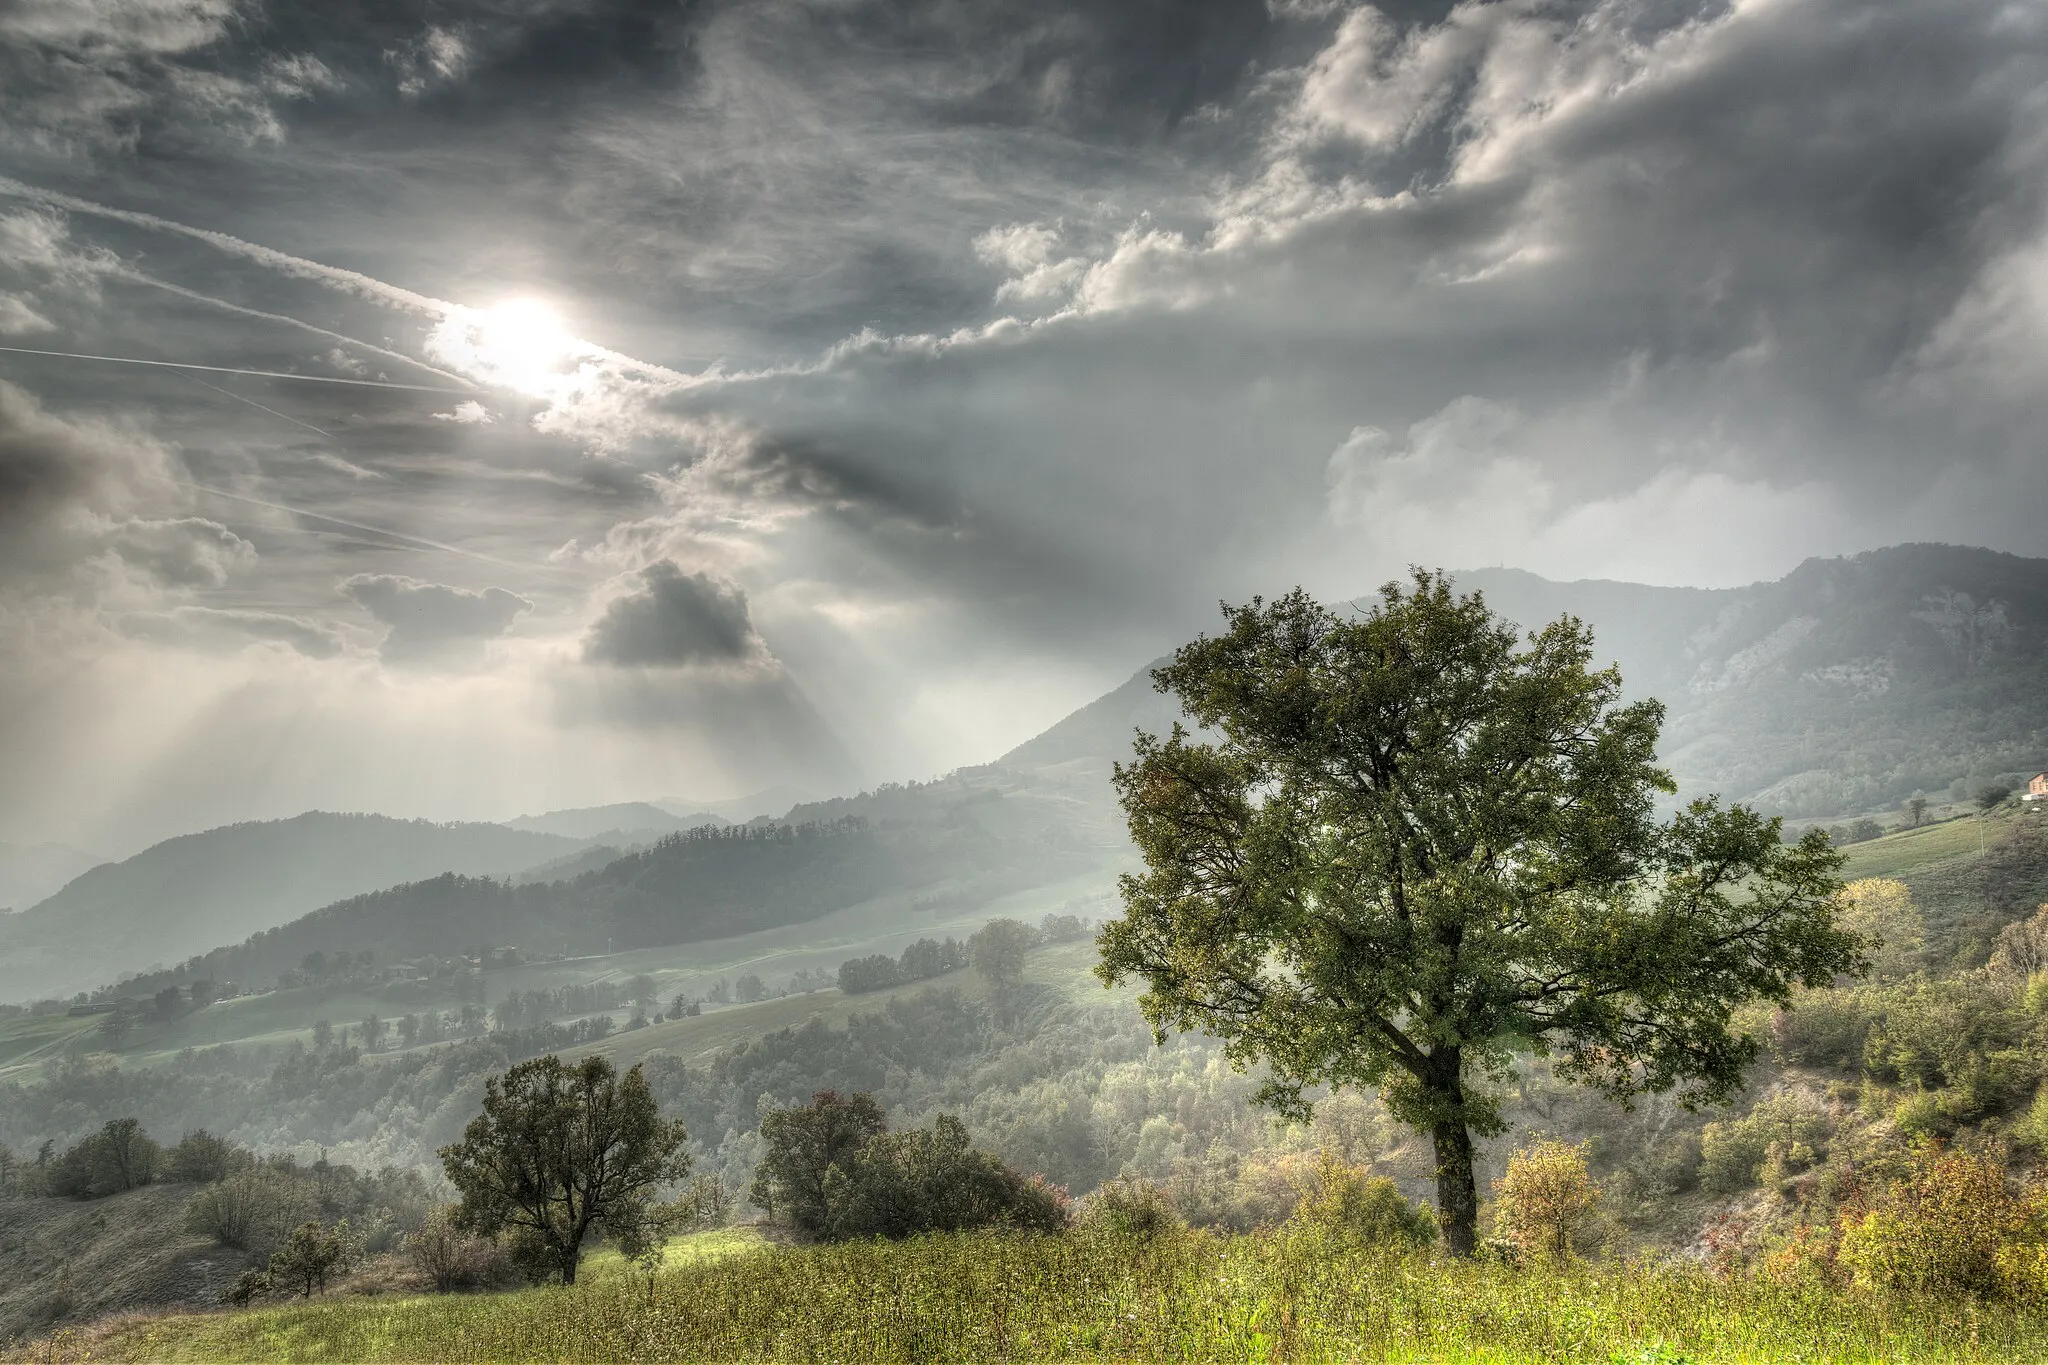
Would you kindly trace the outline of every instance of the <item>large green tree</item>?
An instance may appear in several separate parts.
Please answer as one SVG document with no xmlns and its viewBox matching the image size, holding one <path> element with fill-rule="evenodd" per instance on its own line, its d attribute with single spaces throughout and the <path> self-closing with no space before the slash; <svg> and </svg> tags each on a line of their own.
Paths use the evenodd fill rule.
<svg viewBox="0 0 2048 1365">
<path fill-rule="evenodd" d="M 487 1081 L 482 1113 L 468 1125 L 462 1142 L 440 1149 L 444 1169 L 461 1197 L 456 1220 L 467 1230 L 489 1235 L 511 1230 L 527 1262 L 573 1284 L 585 1240 L 594 1229 L 603 1231 L 629 1256 L 641 1253 L 659 1226 L 654 1196 L 661 1185 L 684 1178 L 690 1165 L 681 1121 L 663 1121 L 638 1065 L 619 1078 L 609 1061 L 593 1056 L 571 1067 L 551 1054 L 522 1063 Z"/>
<path fill-rule="evenodd" d="M 1662 705 L 1622 702 L 1618 671 L 1593 669 L 1591 633 L 1569 617 L 1526 637 L 1440 575 L 1417 570 L 1410 585 L 1389 584 L 1370 611 L 1333 611 L 1301 593 L 1226 610 L 1226 632 L 1188 644 L 1153 676 L 1202 730 L 1138 736 L 1135 757 L 1113 777 L 1146 870 L 1121 879 L 1125 914 L 1102 930 L 1100 976 L 1146 982 L 1143 1008 L 1162 1040 L 1168 1027 L 1219 1035 L 1234 1063 L 1266 1062 L 1265 1102 L 1304 1116 L 1313 1086 L 1376 1085 L 1393 1114 L 1434 1141 L 1440 1222 L 1453 1252 L 1472 1252 L 1478 1215 L 1472 1136 L 1501 1131 L 1496 1085 L 1520 1051 L 1552 1055 L 1559 1072 L 1619 1097 L 1674 1088 L 1689 1104 L 1723 1099 L 1737 1087 L 1759 1044 L 1730 1026 L 1735 1007 L 1758 996 L 1783 1001 L 1795 984 L 1820 985 L 1861 964 L 1859 940 L 1833 924 L 1839 857 L 1819 833 L 1786 845 L 1776 820 L 1702 799 L 1660 820 L 1656 800 L 1675 786 L 1654 761 Z"/>
</svg>

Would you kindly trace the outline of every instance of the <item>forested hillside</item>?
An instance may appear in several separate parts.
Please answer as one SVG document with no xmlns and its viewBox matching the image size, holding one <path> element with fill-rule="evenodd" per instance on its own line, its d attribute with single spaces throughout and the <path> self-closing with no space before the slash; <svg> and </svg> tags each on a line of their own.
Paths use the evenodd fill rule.
<svg viewBox="0 0 2048 1365">
<path fill-rule="evenodd" d="M 16 915 L 0 917 L 0 1000 L 67 994 L 105 984 L 117 974 L 175 962 L 278 924 L 346 896 L 446 872 L 470 876 L 504 876 L 574 850 L 576 841 L 556 835 L 508 829 L 494 824 L 444 824 L 379 816 L 309 812 L 290 819 L 239 824 L 167 840 L 125 860 L 92 868 L 49 899 Z"/>
<path fill-rule="evenodd" d="M 1670 710 L 1660 754 L 1690 791 L 1713 791 L 1797 817 L 1892 809 L 1915 793 L 1966 800 L 1983 781 L 2038 771 L 2048 760 L 2048 708 L 2042 704 L 2042 680 L 2048 676 L 2048 562 L 1964 547 L 1908 544 L 1837 560 L 1810 560 L 1783 579 L 1720 592 L 1604 583 L 1554 584 L 1527 574 L 1495 570 L 1461 574 L 1462 585 L 1483 590 L 1494 609 L 1529 626 L 1572 611 L 1595 627 L 1598 650 L 1618 661 L 1631 694 L 1661 698 Z"/>
<path fill-rule="evenodd" d="M 1906 545 L 1836 560 L 1810 560 L 1782 580 L 1723 591 L 1598 581 L 1554 582 L 1518 570 L 1486 569 L 1458 573 L 1460 587 L 1482 591 L 1492 609 L 1530 629 L 1571 613 L 1592 626 L 1599 660 L 1619 663 L 1628 695 L 1661 699 L 1669 709 L 1660 754 L 1689 795 L 1711 792 L 1789 816 L 1819 818 L 1894 808 L 1914 794 L 1965 802 L 1983 783 L 2048 767 L 2048 562 L 1953 546 Z M 1178 714 L 1172 701 L 1153 690 L 1148 672 L 1155 664 L 1002 758 L 1002 764 L 1023 768 L 1077 760 L 1125 758 L 1133 728 L 1164 734 Z"/>
</svg>

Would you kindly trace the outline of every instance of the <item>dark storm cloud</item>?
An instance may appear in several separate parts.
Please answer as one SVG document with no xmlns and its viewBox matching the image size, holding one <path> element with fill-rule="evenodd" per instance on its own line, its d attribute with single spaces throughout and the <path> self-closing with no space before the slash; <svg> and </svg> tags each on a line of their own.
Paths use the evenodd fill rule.
<svg viewBox="0 0 2048 1365">
<path fill-rule="evenodd" d="M 718 580 L 703 572 L 686 573 L 672 561 L 663 560 L 642 569 L 638 589 L 613 600 L 584 637 L 583 654 L 585 661 L 629 667 L 673 668 L 697 664 L 735 663 L 759 657 L 765 650 L 752 625 L 744 592 L 735 584 Z"/>
<path fill-rule="evenodd" d="M 531 601 L 496 586 L 474 591 L 392 574 L 358 574 L 340 582 L 339 591 L 389 628 L 380 650 L 386 660 L 408 662 L 438 659 L 504 634 L 515 619 L 532 608 Z"/>
</svg>

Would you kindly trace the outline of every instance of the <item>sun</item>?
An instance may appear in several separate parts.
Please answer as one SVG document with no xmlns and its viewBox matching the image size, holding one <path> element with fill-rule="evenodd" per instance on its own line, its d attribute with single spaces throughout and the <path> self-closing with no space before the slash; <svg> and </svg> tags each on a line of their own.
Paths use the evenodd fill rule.
<svg viewBox="0 0 2048 1365">
<path fill-rule="evenodd" d="M 483 309 L 459 309 L 448 314 L 433 338 L 433 349 L 442 359 L 484 381 L 536 397 L 545 397 L 557 392 L 574 373 L 587 345 L 570 334 L 553 308 L 535 299 L 515 299 Z"/>
</svg>

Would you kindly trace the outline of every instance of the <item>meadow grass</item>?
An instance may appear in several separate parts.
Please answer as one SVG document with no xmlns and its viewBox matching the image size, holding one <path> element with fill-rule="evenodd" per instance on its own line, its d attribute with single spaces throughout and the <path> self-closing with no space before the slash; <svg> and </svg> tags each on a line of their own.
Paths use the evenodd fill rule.
<svg viewBox="0 0 2048 1365">
<path fill-rule="evenodd" d="M 1888 1301 L 1749 1278 L 1719 1279 L 1691 1266 L 1599 1263 L 1532 1270 L 1349 1250 L 1283 1232 L 1229 1238 L 1194 1232 L 1139 1246 L 1090 1236 L 934 1235 L 903 1243 L 765 1248 L 691 1257 L 650 1277 L 617 1269 L 572 1286 L 475 1296 L 334 1299 L 241 1312 L 131 1320 L 26 1347 L 15 1359 L 361 1361 L 1033 1361 L 1038 1360 L 1620 1362 L 1662 1365 L 1732 1361 L 2007 1361 L 2048 1359 L 2048 1314 L 1983 1304 Z"/>
<path fill-rule="evenodd" d="M 1977 856 L 1981 844 L 1994 846 L 2013 831 L 2013 816 L 1982 818 L 1972 816 L 1954 819 L 1899 832 L 1844 847 L 1845 862 L 1840 874 L 1846 880 L 1867 877 L 1897 877 L 1952 859 Z"/>
</svg>

